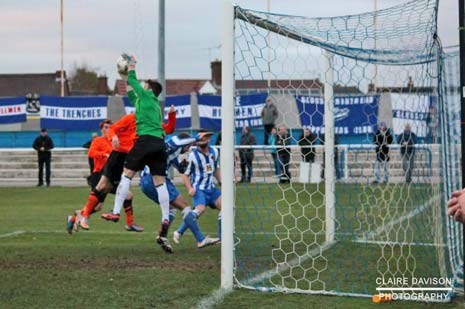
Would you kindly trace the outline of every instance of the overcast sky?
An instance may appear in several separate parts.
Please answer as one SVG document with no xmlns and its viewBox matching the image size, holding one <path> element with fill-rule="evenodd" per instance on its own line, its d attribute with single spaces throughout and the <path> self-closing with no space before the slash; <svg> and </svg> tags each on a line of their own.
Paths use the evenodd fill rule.
<svg viewBox="0 0 465 309">
<path fill-rule="evenodd" d="M 157 77 L 157 44 L 158 0 L 64 0 L 64 20 L 65 68 L 68 72 L 75 63 L 86 63 L 109 77 L 111 88 L 116 77 L 115 60 L 123 50 L 137 54 L 140 65 L 138 69 L 141 78 Z M 10 0 L 1 0 L 0 7 L 2 14 L 0 32 L 0 41 L 2 45 L 0 52 L 0 73 L 36 73 L 53 72 L 60 69 L 60 45 L 59 0 L 24 1 Z M 210 78 L 210 61 L 219 57 L 219 51 L 222 7 L 224 0 L 166 0 L 166 78 Z M 373 10 L 375 0 L 270 0 L 272 12 L 313 17 L 320 17 L 356 14 Z M 439 33 L 445 46 L 458 44 L 458 14 L 457 1 L 441 0 L 439 11 Z M 266 0 L 236 0 L 235 3 L 246 8 L 266 11 Z M 384 8 L 407 2 L 407 0 L 378 0 L 378 8 Z"/>
</svg>

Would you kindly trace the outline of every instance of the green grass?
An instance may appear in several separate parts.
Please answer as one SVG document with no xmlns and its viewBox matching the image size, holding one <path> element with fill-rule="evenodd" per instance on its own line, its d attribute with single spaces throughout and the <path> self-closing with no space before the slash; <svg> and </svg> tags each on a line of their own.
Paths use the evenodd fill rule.
<svg viewBox="0 0 465 309">
<path fill-rule="evenodd" d="M 173 255 L 164 254 L 154 243 L 154 236 L 158 228 L 160 217 L 159 207 L 146 198 L 135 187 L 135 221 L 146 228 L 145 232 L 137 234 L 124 231 L 124 219 L 117 223 L 104 222 L 97 214 L 91 218 L 91 231 L 81 231 L 70 236 L 65 231 L 65 218 L 71 211 L 82 207 L 88 194 L 88 188 L 0 188 L 0 221 L 0 304 L 0 308 L 95 308 L 99 307 L 112 308 L 192 308 L 219 287 L 220 277 L 220 246 L 198 250 L 192 236 L 187 233 Z M 238 186 L 237 219 L 238 236 L 242 241 L 237 250 L 238 257 L 243 258 L 244 267 L 237 270 L 239 278 L 256 275 L 277 265 L 270 258 L 272 250 L 278 248 L 279 240 L 274 233 L 274 227 L 281 223 L 283 229 L 305 230 L 304 236 L 291 235 L 305 239 L 296 250 L 315 247 L 322 243 L 324 236 L 314 233 L 323 230 L 324 208 L 307 207 L 310 200 L 314 206 L 322 203 L 323 195 L 307 193 L 319 191 L 314 187 L 293 186 L 291 191 L 284 187 L 285 197 L 293 206 L 289 207 L 282 201 L 284 192 L 276 186 L 252 186 Z M 277 308 L 310 308 L 365 308 L 374 306 L 370 299 L 345 297 L 318 296 L 298 294 L 264 293 L 238 289 L 228 295 L 216 308 Z M 312 269 L 323 263 L 332 271 L 322 272 L 320 279 L 328 282 L 328 288 L 336 288 L 338 281 L 341 289 L 352 287 L 356 288 L 360 278 L 369 274 L 356 268 L 351 257 L 357 249 L 361 254 L 368 254 L 370 247 L 346 241 L 352 236 L 343 233 L 340 244 L 324 256 L 328 261 L 316 261 L 314 266 L 304 266 Z M 352 230 L 361 220 L 355 219 L 360 208 L 355 210 L 350 206 L 360 188 L 348 187 L 337 193 L 342 204 L 339 219 L 351 225 L 340 230 Z M 403 212 L 378 204 L 381 214 L 377 213 L 366 204 L 364 212 L 371 214 L 373 218 L 358 226 L 364 230 L 372 224 L 377 224 L 382 214 L 395 216 Z M 200 221 L 202 230 L 207 234 L 216 235 L 216 211 L 209 210 Z M 377 306 L 424 308 L 424 304 L 396 302 Z M 314 274 L 294 271 L 293 276 L 306 279 L 312 278 Z M 371 194 L 397 194 L 400 198 L 413 195 L 400 192 L 383 193 L 381 189 Z M 343 280 L 336 275 L 338 268 L 352 269 L 343 276 Z M 367 260 L 365 267 L 373 269 L 378 256 L 373 255 L 373 261 Z M 114 200 L 110 195 L 104 209 L 108 211 Z M 22 231 L 17 235 L 6 237 L 1 236 L 16 231 Z M 278 210 L 287 218 L 282 224 Z M 358 206 L 364 195 L 357 194 Z M 284 281 L 286 286 L 294 284 L 293 280 Z M 313 221 L 292 218 L 318 218 Z M 456 307 L 459 303 L 451 303 L 445 307 Z M 288 250 L 291 242 L 280 247 Z M 174 227 L 180 223 L 179 214 Z M 417 188 L 420 195 L 425 189 Z M 427 305 L 432 308 L 445 306 Z M 292 242 L 299 242 L 297 238 L 292 238 Z M 425 230 L 422 225 L 416 229 Z M 340 264 L 345 257 L 346 264 Z M 270 280 L 278 280 L 278 275 Z M 261 234 L 256 231 L 269 232 Z"/>
</svg>

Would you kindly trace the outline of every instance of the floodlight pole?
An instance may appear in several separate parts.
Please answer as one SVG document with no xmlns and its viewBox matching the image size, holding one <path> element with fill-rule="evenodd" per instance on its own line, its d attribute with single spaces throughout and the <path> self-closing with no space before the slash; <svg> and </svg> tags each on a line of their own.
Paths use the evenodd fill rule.
<svg viewBox="0 0 465 309">
<path fill-rule="evenodd" d="M 333 90 L 334 80 L 333 63 L 335 55 L 325 50 L 323 57 L 325 62 L 324 71 L 324 118 L 324 140 L 325 166 L 324 170 L 325 184 L 325 220 L 326 242 L 331 244 L 334 240 L 335 232 L 335 154 L 334 140 L 335 136 L 334 131 L 334 94 Z"/>
<path fill-rule="evenodd" d="M 270 37 L 270 31 L 268 31 L 267 34 L 266 38 L 267 48 L 268 72 L 267 87 L 269 92 L 271 89 L 271 56 Z M 266 0 L 266 9 L 269 14 L 270 12 L 270 7 L 271 3 L 269 2 L 272 0 Z"/>
<path fill-rule="evenodd" d="M 65 90 L 64 83 L 64 36 L 63 32 L 64 18 L 63 10 L 64 12 L 63 4 L 63 0 L 60 0 L 60 47 L 61 63 L 60 67 L 61 71 L 60 77 L 61 85 L 61 95 L 63 98 L 64 94 L 64 88 Z"/>
<path fill-rule="evenodd" d="M 165 69 L 165 0 L 159 0 L 159 9 L 158 32 L 158 82 L 162 85 L 163 89 L 158 98 L 161 110 L 162 110 L 162 115 L 164 115 L 165 100 L 166 94 L 167 88 L 166 90 Z"/>
<path fill-rule="evenodd" d="M 221 288 L 227 290 L 231 290 L 233 286 L 234 250 L 234 208 L 235 204 L 234 185 L 234 133 L 235 129 L 234 116 L 234 90 L 235 86 L 234 75 L 234 16 L 235 18 L 234 6 L 230 3 L 225 3 L 223 8 L 222 29 L 222 42 L 221 46 L 222 62 L 222 130 L 221 161 L 222 199 L 223 203 L 222 212 L 221 255 Z"/>
</svg>

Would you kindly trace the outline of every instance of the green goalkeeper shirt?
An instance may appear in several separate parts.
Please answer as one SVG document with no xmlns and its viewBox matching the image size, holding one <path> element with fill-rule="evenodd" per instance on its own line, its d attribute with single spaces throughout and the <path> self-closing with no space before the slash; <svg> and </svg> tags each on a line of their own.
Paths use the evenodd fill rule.
<svg viewBox="0 0 465 309">
<path fill-rule="evenodd" d="M 135 71 L 128 71 L 128 83 L 133 89 L 137 97 L 135 100 L 131 99 L 129 100 L 130 104 L 135 106 L 136 110 L 135 112 L 136 122 L 136 132 L 138 136 L 149 135 L 163 138 L 164 132 L 162 125 L 162 114 L 157 97 L 153 93 L 151 90 L 145 90 L 141 85 L 137 79 Z"/>
</svg>

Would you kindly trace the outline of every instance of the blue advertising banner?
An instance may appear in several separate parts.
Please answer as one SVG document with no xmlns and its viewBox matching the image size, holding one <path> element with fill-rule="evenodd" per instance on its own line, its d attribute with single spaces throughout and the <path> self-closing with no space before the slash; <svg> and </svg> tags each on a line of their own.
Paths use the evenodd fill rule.
<svg viewBox="0 0 465 309">
<path fill-rule="evenodd" d="M 394 133 L 397 135 L 403 132 L 406 124 L 410 124 L 412 132 L 413 132 L 419 137 L 427 137 L 430 130 L 432 132 L 437 131 L 437 105 L 433 96 L 428 95 L 404 94 L 392 93 L 391 95 L 393 124 Z"/>
<path fill-rule="evenodd" d="M 27 120 L 25 105 L 26 100 L 25 97 L 16 97 L 12 98 L 0 98 L 0 124 L 4 124 L 17 123 L 26 122 Z"/>
<path fill-rule="evenodd" d="M 100 122 L 107 117 L 107 97 L 55 97 L 43 96 L 41 99 L 41 107 L 40 111 L 41 121 L 41 127 L 49 129 L 74 130 L 94 130 L 98 128 Z"/>
<path fill-rule="evenodd" d="M 262 127 L 261 111 L 269 94 L 265 93 L 260 93 L 258 94 L 248 95 L 236 97 L 235 108 L 235 122 L 236 128 L 249 127 Z M 212 96 L 200 95 L 198 97 L 198 101 L 200 121 L 200 127 L 207 129 L 221 129 L 221 96 Z"/>
<path fill-rule="evenodd" d="M 166 97 L 164 116 L 165 122 L 167 121 L 167 117 L 170 106 L 173 105 L 175 106 L 177 112 L 176 117 L 176 129 L 189 128 L 191 127 L 191 107 L 190 103 L 191 95 L 184 95 L 182 96 L 172 96 Z M 125 108 L 127 114 L 135 112 L 135 106 L 130 105 L 128 97 L 123 97 Z"/>
<path fill-rule="evenodd" d="M 376 132 L 378 119 L 377 118 L 378 112 L 379 96 L 342 96 L 334 98 L 335 134 L 342 135 L 349 135 L 368 134 Z M 300 116 L 302 126 L 308 126 L 314 134 L 324 134 L 324 98 L 317 96 L 296 96 L 296 101 Z"/>
</svg>

